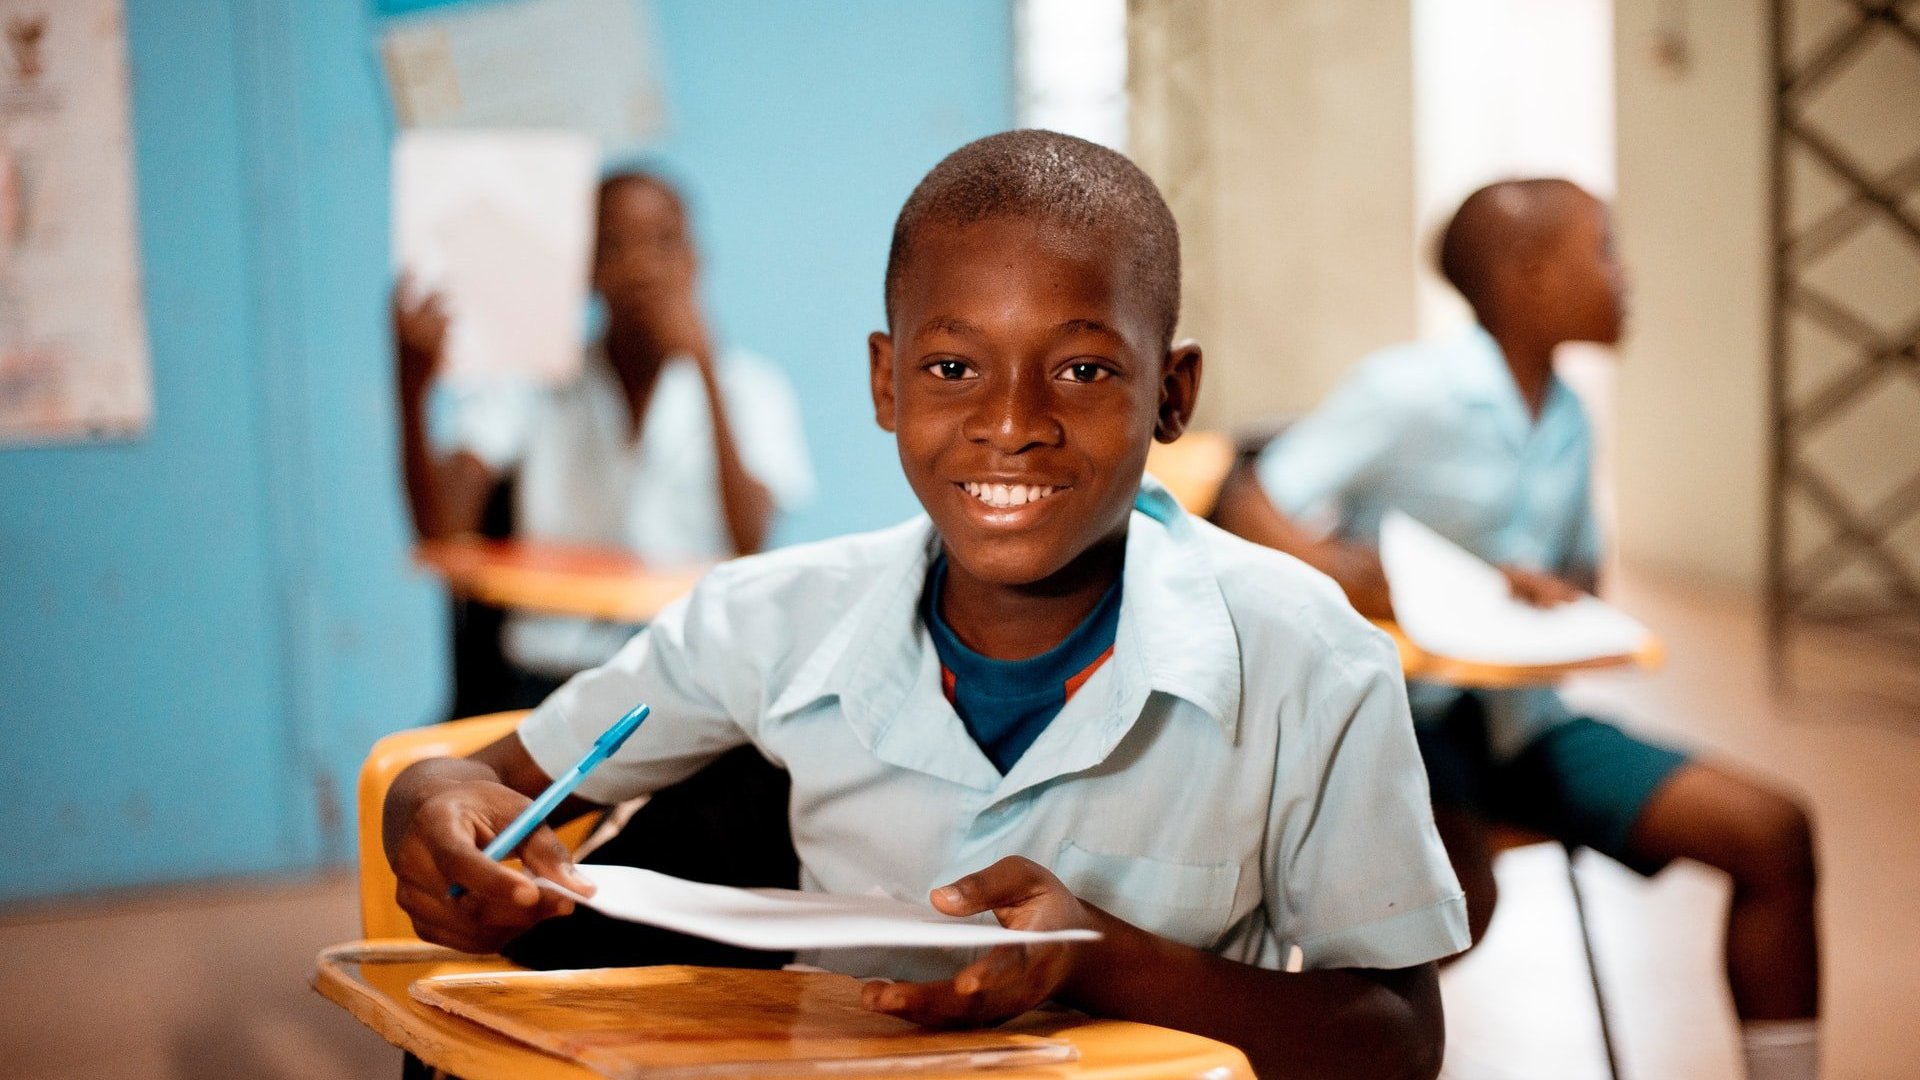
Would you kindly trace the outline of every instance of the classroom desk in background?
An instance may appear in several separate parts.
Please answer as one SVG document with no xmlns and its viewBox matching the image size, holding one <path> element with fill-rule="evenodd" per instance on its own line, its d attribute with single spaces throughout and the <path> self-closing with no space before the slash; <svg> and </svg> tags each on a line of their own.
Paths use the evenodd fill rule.
<svg viewBox="0 0 1920 1080">
<path fill-rule="evenodd" d="M 417 941 L 385 940 L 346 944 L 328 949 L 319 956 L 313 987 L 382 1037 L 433 1066 L 470 1080 L 599 1080 L 599 1075 L 578 1062 L 550 1055 L 490 1029 L 414 999 L 409 989 L 416 980 L 444 974 L 522 971 L 500 957 L 473 957 Z M 959 1072 L 915 1071 L 924 1080 L 964 1076 L 1014 1080 L 1202 1078 L 1209 1080 L 1251 1080 L 1252 1073 L 1243 1054 L 1232 1046 L 1192 1034 L 1135 1023 L 1092 1019 L 1070 1013 L 1036 1012 L 1013 1022 L 1014 1030 L 1070 1043 L 1080 1054 L 1077 1062 Z M 856 1070 L 728 1068 L 727 1057 L 715 1054 L 713 1075 L 766 1077 L 793 1076 L 873 1075 Z M 748 980 L 787 977 L 785 973 L 715 969 L 710 976 L 717 980 Z M 901 1049 L 893 1040 L 870 1040 L 872 1054 Z M 845 976 L 818 974 L 806 977 L 844 982 Z M 684 1040 L 673 1047 L 677 1055 L 687 1053 Z M 715 1031 L 715 1041 L 724 1041 L 725 1032 Z"/>
<path fill-rule="evenodd" d="M 1392 620 L 1371 620 L 1392 638 L 1399 652 L 1405 678 L 1469 689 L 1490 690 L 1552 684 L 1575 672 L 1630 668 L 1649 670 L 1657 668 L 1664 662 L 1664 646 L 1657 638 L 1650 635 L 1640 649 L 1634 653 L 1600 658 L 1572 663 L 1523 665 L 1486 663 L 1459 659 L 1425 651 L 1409 639 Z"/>
<path fill-rule="evenodd" d="M 503 541 L 469 538 L 422 542 L 414 551 L 415 562 L 443 579 L 454 596 L 507 609 L 638 625 L 651 621 L 668 604 L 686 594 L 711 567 L 704 565 L 665 567 L 649 565 L 624 552 L 609 549 L 524 541 Z"/>
</svg>

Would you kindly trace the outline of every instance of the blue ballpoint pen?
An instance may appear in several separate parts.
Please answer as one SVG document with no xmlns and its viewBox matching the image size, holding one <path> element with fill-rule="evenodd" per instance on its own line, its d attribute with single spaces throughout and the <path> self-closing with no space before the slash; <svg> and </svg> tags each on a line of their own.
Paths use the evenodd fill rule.
<svg viewBox="0 0 1920 1080">
<path fill-rule="evenodd" d="M 567 772 L 553 782 L 486 846 L 483 852 L 490 860 L 499 861 L 508 855 L 526 839 L 580 783 L 588 773 L 616 751 L 649 715 L 650 707 L 641 703 L 625 714 L 596 740 L 592 748 Z M 467 890 L 455 882 L 448 891 L 451 897 L 458 898 Z"/>
</svg>

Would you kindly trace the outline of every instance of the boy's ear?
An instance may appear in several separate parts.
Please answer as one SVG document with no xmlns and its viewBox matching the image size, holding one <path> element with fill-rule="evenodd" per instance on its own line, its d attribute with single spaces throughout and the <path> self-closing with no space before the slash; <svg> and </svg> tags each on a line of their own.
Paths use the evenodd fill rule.
<svg viewBox="0 0 1920 1080">
<path fill-rule="evenodd" d="M 893 373 L 893 346 L 888 333 L 876 331 L 869 335 L 870 389 L 874 405 L 876 422 L 880 428 L 890 433 L 896 431 Z"/>
<path fill-rule="evenodd" d="M 1160 443 L 1170 443 L 1179 438 L 1190 422 L 1196 405 L 1202 370 L 1202 351 L 1197 342 L 1190 339 L 1174 343 L 1168 352 L 1161 381 L 1154 437 Z"/>
</svg>

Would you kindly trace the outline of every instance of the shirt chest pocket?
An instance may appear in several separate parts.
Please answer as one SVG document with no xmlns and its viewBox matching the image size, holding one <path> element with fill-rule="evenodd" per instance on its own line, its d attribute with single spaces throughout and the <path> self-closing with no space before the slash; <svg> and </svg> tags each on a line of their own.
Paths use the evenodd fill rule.
<svg viewBox="0 0 1920 1080">
<path fill-rule="evenodd" d="M 1078 897 L 1122 919 L 1170 939 L 1203 949 L 1214 945 L 1228 927 L 1240 870 L 1238 863 L 1183 864 L 1146 857 L 1095 853 L 1068 841 L 1063 844 L 1051 869 Z"/>
</svg>

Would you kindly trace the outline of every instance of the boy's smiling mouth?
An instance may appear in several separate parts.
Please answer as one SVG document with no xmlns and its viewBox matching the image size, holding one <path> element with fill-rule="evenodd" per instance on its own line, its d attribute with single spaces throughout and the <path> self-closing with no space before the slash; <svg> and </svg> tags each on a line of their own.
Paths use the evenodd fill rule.
<svg viewBox="0 0 1920 1080">
<path fill-rule="evenodd" d="M 1027 484 L 983 483 L 982 482 L 961 482 L 956 485 L 977 501 L 993 509 L 1000 510 L 1014 509 L 1046 499 L 1066 489 L 1058 486 Z"/>
</svg>

